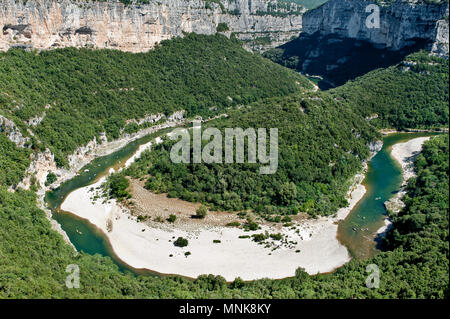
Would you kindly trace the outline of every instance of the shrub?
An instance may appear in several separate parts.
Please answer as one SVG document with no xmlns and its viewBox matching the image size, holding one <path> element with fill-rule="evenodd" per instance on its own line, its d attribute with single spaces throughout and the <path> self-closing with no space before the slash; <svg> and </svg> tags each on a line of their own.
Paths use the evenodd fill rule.
<svg viewBox="0 0 450 319">
<path fill-rule="evenodd" d="M 115 199 L 121 200 L 125 198 L 129 198 L 132 196 L 128 193 L 127 189 L 129 186 L 129 180 L 124 176 L 125 175 L 121 173 L 119 174 L 114 174 L 110 176 L 107 178 L 106 189 L 108 189 L 109 196 L 112 198 L 117 198 Z"/>
<path fill-rule="evenodd" d="M 168 217 L 168 220 L 167 218 L 168 222 L 173 223 L 175 222 L 177 218 L 176 215 L 172 214 Z"/>
<path fill-rule="evenodd" d="M 229 28 L 227 24 L 225 23 L 219 23 L 216 29 L 217 32 L 222 32 L 229 31 Z"/>
<path fill-rule="evenodd" d="M 259 229 L 259 227 L 258 223 L 254 222 L 253 220 L 249 218 L 244 226 L 245 230 L 247 230 L 254 231 Z"/>
<path fill-rule="evenodd" d="M 292 220 L 290 216 L 284 216 L 282 220 L 280 221 L 285 222 L 291 222 Z"/>
<path fill-rule="evenodd" d="M 182 237 L 178 237 L 176 241 L 174 243 L 175 246 L 180 247 L 186 247 L 188 244 L 188 240 Z"/>
<path fill-rule="evenodd" d="M 227 227 L 239 227 L 240 225 L 240 223 L 236 221 L 235 222 L 231 222 L 226 224 Z"/>
<path fill-rule="evenodd" d="M 140 222 L 144 221 L 148 219 L 148 216 L 140 215 L 137 217 L 138 222 L 139 221 Z"/>
<path fill-rule="evenodd" d="M 280 240 L 282 239 L 282 235 L 279 233 L 275 234 L 270 234 L 270 238 L 274 239 L 275 240 Z"/>
<path fill-rule="evenodd" d="M 267 240 L 267 236 L 265 234 L 261 233 L 260 234 L 256 234 L 252 235 L 254 241 L 257 242 L 261 242 L 265 240 L 266 238 Z"/>
<path fill-rule="evenodd" d="M 196 211 L 196 215 L 194 215 L 198 218 L 202 219 L 206 217 L 208 211 L 206 207 L 207 206 L 201 205 Z"/>
<path fill-rule="evenodd" d="M 52 184 L 57 180 L 57 176 L 52 172 L 50 172 L 47 176 L 46 183 L 45 181 L 45 186 L 48 186 Z"/>
</svg>

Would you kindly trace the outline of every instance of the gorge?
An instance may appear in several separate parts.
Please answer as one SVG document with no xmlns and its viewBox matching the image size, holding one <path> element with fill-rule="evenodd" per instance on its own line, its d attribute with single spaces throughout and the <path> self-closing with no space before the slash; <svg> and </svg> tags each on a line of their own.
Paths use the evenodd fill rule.
<svg viewBox="0 0 450 319">
<path fill-rule="evenodd" d="M 401 0 L 384 3 L 375 1 L 359 0 L 331 0 L 321 6 L 305 13 L 302 20 L 302 32 L 299 37 L 277 48 L 266 51 L 265 56 L 276 62 L 305 74 L 318 76 L 322 79 L 318 84 L 323 88 L 335 87 L 375 69 L 388 67 L 401 62 L 407 55 L 420 50 L 425 50 L 437 56 L 448 58 L 449 50 L 449 38 L 448 21 L 449 7 L 447 1 L 428 2 L 424 1 L 405 1 Z M 377 27 L 373 27 L 366 21 L 373 18 L 377 19 Z M 369 8 L 374 5 L 375 12 Z"/>
<path fill-rule="evenodd" d="M 362 298 L 448 298 L 448 204 L 448 130 L 449 118 L 448 1 L 432 0 L 365 1 L 361 0 L 292 0 L 191 0 L 0 0 L 0 298 Z M 274 175 L 259 174 L 260 163 L 174 163 L 170 157 L 170 133 L 175 127 L 186 128 L 198 120 L 206 130 L 212 128 L 219 136 L 228 128 L 278 128 L 278 165 Z M 366 29 L 367 5 L 380 8 L 380 29 Z M 81 268 L 79 290 L 66 285 L 68 265 Z M 367 267 L 375 264 L 382 273 L 377 289 L 367 286 Z"/>
</svg>

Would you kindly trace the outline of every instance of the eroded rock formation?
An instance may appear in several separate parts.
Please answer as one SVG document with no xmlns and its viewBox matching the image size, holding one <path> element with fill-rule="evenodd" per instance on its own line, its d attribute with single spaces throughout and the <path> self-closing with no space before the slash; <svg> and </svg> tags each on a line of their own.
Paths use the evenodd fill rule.
<svg viewBox="0 0 450 319">
<path fill-rule="evenodd" d="M 126 5 L 116 0 L 110 0 L 106 2 L 71 0 L 0 0 L 0 50 L 7 50 L 12 47 L 33 48 L 38 50 L 73 46 L 78 47 L 107 48 L 133 52 L 144 52 L 153 48 L 160 41 L 177 36 L 182 36 L 183 32 L 193 32 L 201 34 L 215 34 L 220 23 L 226 34 L 234 34 L 246 43 L 247 47 L 257 50 L 274 47 L 286 42 L 301 31 L 302 13 L 306 10 L 293 4 L 288 7 L 277 7 L 277 0 L 223 0 L 219 3 L 201 0 L 149 0 L 149 4 L 141 4 Z"/>
<path fill-rule="evenodd" d="M 303 17 L 303 32 L 307 34 L 338 35 L 344 38 L 350 38 L 370 42 L 380 49 L 399 50 L 410 45 L 419 38 L 429 42 L 428 49 L 439 55 L 448 55 L 448 46 L 449 42 L 448 25 L 449 6 L 447 0 L 440 3 L 428 3 L 418 0 L 397 0 L 388 5 L 378 5 L 379 13 L 379 25 L 374 24 L 372 19 L 376 16 L 369 17 L 374 11 L 370 6 L 376 4 L 376 1 L 364 0 L 331 0 L 318 8 L 305 13 Z M 368 18 L 371 23 L 367 24 Z"/>
</svg>

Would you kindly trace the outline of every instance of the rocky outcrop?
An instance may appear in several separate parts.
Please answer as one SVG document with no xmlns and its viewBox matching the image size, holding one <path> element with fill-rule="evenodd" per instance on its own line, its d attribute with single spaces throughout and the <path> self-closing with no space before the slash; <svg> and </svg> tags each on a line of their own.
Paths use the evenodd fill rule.
<svg viewBox="0 0 450 319">
<path fill-rule="evenodd" d="M 367 145 L 369 149 L 369 151 L 373 154 L 375 154 L 382 150 L 383 144 L 384 143 L 380 140 L 376 140 L 378 141 L 373 141 L 371 142 Z"/>
<path fill-rule="evenodd" d="M 19 147 L 25 147 L 25 145 L 29 142 L 29 138 L 23 136 L 20 130 L 15 124 L 14 122 L 5 117 L 1 115 L 0 116 L 0 133 L 4 133 L 7 137 Z"/>
<path fill-rule="evenodd" d="M 288 6 L 278 7 L 276 0 L 223 0 L 219 1 L 189 0 L 149 0 L 149 4 L 140 4 L 126 5 L 116 0 L 100 1 L 60 0 L 0 0 L 0 51 L 15 47 L 30 48 L 41 50 L 54 48 L 73 47 L 109 48 L 133 52 L 144 52 L 154 48 L 156 44 L 163 40 L 178 36 L 182 36 L 184 32 L 193 32 L 201 34 L 215 34 L 220 23 L 227 36 L 233 33 L 245 42 L 247 47 L 259 50 L 277 46 L 298 35 L 301 30 L 303 8 L 292 4 Z"/>
<path fill-rule="evenodd" d="M 448 58 L 449 52 L 449 30 L 448 11 L 448 7 L 447 10 L 447 19 L 444 19 L 437 21 L 437 23 L 436 38 L 431 47 L 431 52 L 439 56 L 447 56 Z"/>
<path fill-rule="evenodd" d="M 448 30 L 448 21 L 449 7 L 447 1 L 442 1 L 438 4 L 415 0 L 398 0 L 389 5 L 379 6 L 379 26 L 369 16 L 375 12 L 369 5 L 374 5 L 376 1 L 362 0 L 331 0 L 318 8 L 303 15 L 303 32 L 310 34 L 318 33 L 322 35 L 334 34 L 346 38 L 368 41 L 380 49 L 399 50 L 417 40 L 422 39 L 428 41 L 428 49 L 436 54 L 448 56 L 448 45 L 449 41 Z M 369 17 L 369 24 L 365 23 Z"/>
</svg>

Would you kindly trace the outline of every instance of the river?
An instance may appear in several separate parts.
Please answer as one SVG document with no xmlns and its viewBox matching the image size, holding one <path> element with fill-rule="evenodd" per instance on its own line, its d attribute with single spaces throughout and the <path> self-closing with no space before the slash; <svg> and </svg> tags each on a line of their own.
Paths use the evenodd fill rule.
<svg viewBox="0 0 450 319">
<path fill-rule="evenodd" d="M 410 139 L 430 135 L 426 133 L 395 133 L 383 138 L 383 148 L 377 155 L 373 157 L 369 165 L 367 174 L 363 183 L 367 189 L 367 193 L 347 217 L 339 226 L 338 235 L 339 240 L 348 248 L 352 256 L 358 258 L 367 258 L 376 254 L 377 250 L 373 235 L 383 224 L 386 213 L 383 203 L 391 198 L 399 189 L 402 179 L 402 172 L 400 166 L 390 155 L 390 150 L 393 144 L 404 142 Z M 59 207 L 69 193 L 77 189 L 91 184 L 107 173 L 111 167 L 116 169 L 124 164 L 136 151 L 140 145 L 147 143 L 156 137 L 162 135 L 165 131 L 160 131 L 129 143 L 118 151 L 106 156 L 99 157 L 81 169 L 79 174 L 53 191 L 47 193 L 45 197 L 46 204 L 52 211 L 53 217 L 67 234 L 70 240 L 77 250 L 90 254 L 98 254 L 111 257 L 117 264 L 121 270 L 130 270 L 136 273 L 152 273 L 134 269 L 123 263 L 114 253 L 107 239 L 97 228 L 86 221 L 66 212 L 61 211 Z"/>
<path fill-rule="evenodd" d="M 338 234 L 338 238 L 348 249 L 352 257 L 362 259 L 370 258 L 378 252 L 377 243 L 374 239 L 374 235 L 384 224 L 387 212 L 384 203 L 394 196 L 399 190 L 402 183 L 402 170 L 400 165 L 390 154 L 393 145 L 405 142 L 414 138 L 436 135 L 435 133 L 394 133 L 383 138 L 383 148 L 371 159 L 363 184 L 367 190 L 366 194 L 361 200 L 353 209 L 343 222 L 339 223 Z"/>
</svg>

